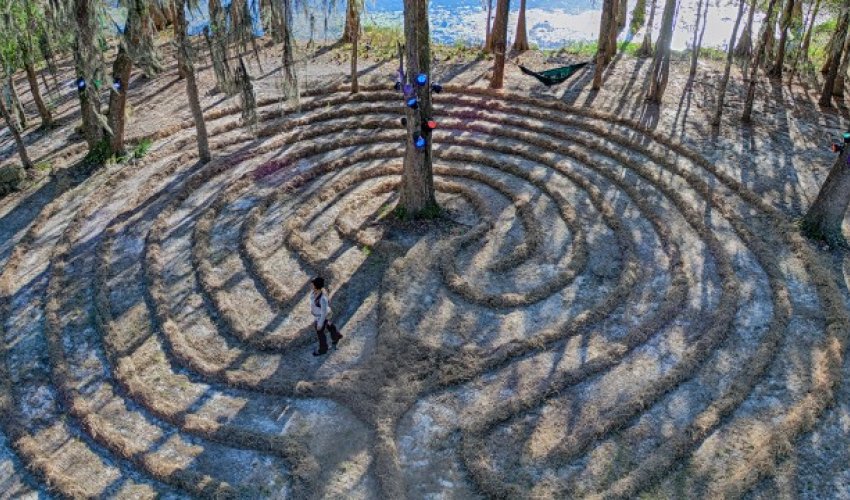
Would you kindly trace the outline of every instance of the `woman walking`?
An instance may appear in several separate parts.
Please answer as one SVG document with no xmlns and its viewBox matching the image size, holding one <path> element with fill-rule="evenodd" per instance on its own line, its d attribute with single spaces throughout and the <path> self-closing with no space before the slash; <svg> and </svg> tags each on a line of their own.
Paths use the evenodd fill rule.
<svg viewBox="0 0 850 500">
<path fill-rule="evenodd" d="M 313 356 L 320 356 L 326 354 L 328 350 L 327 340 L 325 334 L 326 329 L 330 332 L 332 344 L 335 348 L 342 337 L 335 326 L 329 319 L 331 311 L 328 298 L 324 290 L 324 278 L 317 277 L 312 280 L 313 290 L 311 293 L 311 312 L 315 319 L 315 324 L 319 345 L 318 350 L 313 352 Z"/>
</svg>

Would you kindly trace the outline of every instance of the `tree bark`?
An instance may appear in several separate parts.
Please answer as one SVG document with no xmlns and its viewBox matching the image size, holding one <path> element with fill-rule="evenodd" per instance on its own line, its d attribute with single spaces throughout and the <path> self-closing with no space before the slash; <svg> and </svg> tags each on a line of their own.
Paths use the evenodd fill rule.
<svg viewBox="0 0 850 500">
<path fill-rule="evenodd" d="M 850 147 L 846 147 L 836 159 L 815 201 L 801 221 L 801 228 L 806 235 L 814 239 L 825 241 L 834 246 L 843 246 L 847 244 L 843 236 L 842 229 L 843 222 L 850 202 L 850 168 L 847 163 L 850 152 Z"/>
<path fill-rule="evenodd" d="M 196 127 L 199 160 L 203 163 L 209 162 L 211 158 L 206 127 L 196 82 L 194 67 L 192 60 L 191 48 L 187 39 L 186 31 L 187 27 L 185 12 L 185 0 L 180 0 L 177 4 L 175 11 L 175 33 L 179 52 L 178 63 L 182 68 L 185 76 L 187 95 L 190 107 Z"/>
<path fill-rule="evenodd" d="M 15 126 L 11 115 L 5 104 L 4 100 L 0 97 L 0 114 L 2 114 L 7 126 L 10 130 L 17 147 L 20 158 L 25 169 L 29 170 L 33 168 L 33 165 L 28 155 L 25 145 L 19 132 Z"/>
<path fill-rule="evenodd" d="M 747 22 L 740 38 L 735 48 L 735 56 L 741 58 L 750 58 L 752 51 L 752 29 L 754 17 L 758 5 L 756 0 L 752 0 L 749 11 Z"/>
<path fill-rule="evenodd" d="M 650 13 L 648 21 L 646 25 L 646 32 L 640 48 L 637 53 L 638 57 L 649 57 L 652 53 L 652 32 L 654 28 L 654 20 L 656 9 L 657 0 L 652 0 L 652 4 L 650 9 Z"/>
<path fill-rule="evenodd" d="M 785 6 L 780 23 L 780 37 L 777 44 L 777 54 L 773 65 L 767 74 L 773 78 L 781 78 L 783 70 L 786 51 L 786 47 L 789 27 L 791 23 L 794 10 L 795 0 L 787 0 Z"/>
<path fill-rule="evenodd" d="M 241 90 L 242 112 L 242 117 L 243 123 L 252 129 L 257 123 L 257 105 L 251 78 L 246 66 L 242 57 L 240 55 L 236 74 L 237 82 Z"/>
<path fill-rule="evenodd" d="M 31 62 L 24 63 L 28 81 L 34 101 L 41 117 L 41 128 L 51 128 L 53 121 L 52 115 L 42 98 L 38 83 L 37 75 Z"/>
<path fill-rule="evenodd" d="M 791 68 L 791 72 L 788 80 L 789 84 L 792 82 L 797 70 L 801 58 L 802 56 L 804 62 L 810 61 L 808 53 L 813 29 L 821 2 L 821 0 L 816 0 L 811 8 L 808 21 L 808 27 L 803 38 L 802 43 L 796 55 Z"/>
<path fill-rule="evenodd" d="M 751 123 L 751 118 L 754 98 L 757 81 L 757 74 L 761 61 L 768 35 L 770 30 L 764 30 L 754 55 L 754 60 L 750 69 L 750 74 L 747 93 L 745 101 L 743 114 L 741 119 L 743 123 Z M 767 14 L 765 23 L 768 23 L 772 16 L 777 0 L 770 0 L 769 2 Z"/>
<path fill-rule="evenodd" d="M 295 60 L 293 33 L 293 20 L 291 0 L 283 0 L 284 10 L 283 14 L 284 28 L 284 39 L 282 55 L 282 93 L 284 99 L 299 99 L 299 94 L 298 81 L 295 69 Z"/>
<path fill-rule="evenodd" d="M 120 156 L 125 154 L 124 138 L 126 119 L 126 109 L 127 91 L 131 75 L 133 62 L 123 44 L 119 48 L 112 68 L 114 84 L 110 91 L 108 122 L 110 133 L 109 141 L 112 154 Z"/>
<path fill-rule="evenodd" d="M 628 4 L 628 0 L 618 0 L 616 12 L 616 28 L 617 26 L 616 32 L 615 39 L 625 28 L 628 15 L 627 10 Z"/>
<path fill-rule="evenodd" d="M 360 29 L 359 22 L 360 20 L 358 15 L 356 18 L 349 19 L 349 23 L 350 21 L 358 24 L 350 27 L 350 32 L 352 49 L 351 56 L 351 93 L 359 93 L 358 70 L 358 53 L 359 33 Z"/>
<path fill-rule="evenodd" d="M 518 15 L 518 19 L 515 40 L 513 46 L 513 50 L 516 52 L 522 52 L 530 49 L 527 33 L 526 18 L 526 0 L 520 0 L 520 9 Z"/>
<path fill-rule="evenodd" d="M 407 58 L 406 73 L 403 84 L 411 85 L 412 93 L 404 97 L 408 99 L 415 98 L 419 101 L 416 110 L 406 105 L 407 135 L 403 170 L 399 198 L 399 206 L 405 217 L 418 218 L 433 215 L 438 210 L 433 183 L 431 131 L 425 124 L 432 119 L 429 24 L 428 15 L 428 0 L 404 0 L 404 19 L 405 47 Z M 423 86 L 416 83 L 416 77 L 420 74 L 426 75 L 427 83 Z M 419 137 L 425 140 L 425 146 L 417 150 L 415 140 Z M 506 16 L 504 16 L 504 31 L 506 31 Z M 502 52 L 504 52 L 504 41 L 502 41 Z"/>
<path fill-rule="evenodd" d="M 734 57 L 735 42 L 746 3 L 745 0 L 739 0 L 738 10 L 732 33 L 729 42 L 727 49 L 727 56 L 723 76 L 718 90 L 716 108 L 711 123 L 714 126 L 719 127 L 721 123 L 726 90 L 730 76 L 731 68 Z"/>
<path fill-rule="evenodd" d="M 230 96 L 235 95 L 238 91 L 234 78 L 233 72 L 229 64 L 229 55 L 227 35 L 227 14 L 221 6 L 220 0 L 210 0 L 209 4 L 210 20 L 210 25 L 204 32 L 210 53 L 213 68 L 219 90 Z"/>
<path fill-rule="evenodd" d="M 492 39 L 492 12 L 493 0 L 488 0 L 487 18 L 486 22 L 485 35 L 485 39 L 484 50 L 488 52 L 493 52 Z"/>
<path fill-rule="evenodd" d="M 694 29 L 694 34 L 692 48 L 691 60 L 689 74 L 689 80 L 693 79 L 695 75 L 699 56 L 707 22 L 707 15 L 710 4 L 708 0 L 699 0 L 697 11 L 697 17 Z M 704 4 L 704 10 L 701 10 L 703 2 Z"/>
<path fill-rule="evenodd" d="M 7 81 L 8 88 L 13 107 L 16 113 L 21 131 L 25 130 L 28 126 L 28 121 L 26 113 L 21 102 L 19 94 L 12 74 L 9 74 Z"/>
<path fill-rule="evenodd" d="M 103 139 L 102 118 L 100 114 L 100 99 L 94 84 L 95 79 L 96 65 L 99 59 L 95 38 L 96 24 L 92 0 L 74 0 L 76 28 L 77 27 L 74 51 L 74 55 L 77 77 L 82 79 L 85 83 L 85 88 L 77 92 L 80 102 L 82 121 L 82 131 L 90 151 L 96 147 Z"/>
<path fill-rule="evenodd" d="M 504 67 L 506 58 L 507 30 L 507 25 L 509 9 L 509 0 L 497 0 L 497 6 L 494 23 L 492 37 L 495 55 L 493 73 L 489 88 L 496 89 L 500 89 L 503 87 L 504 73 Z"/>
<path fill-rule="evenodd" d="M 670 56 L 673 29 L 674 29 L 677 6 L 677 0 L 666 0 L 665 7 L 662 16 L 661 29 L 656 47 L 650 72 L 650 87 L 646 99 L 647 101 L 660 104 L 662 98 L 667 84 L 669 74 Z"/>
<path fill-rule="evenodd" d="M 825 79 L 819 104 L 824 107 L 831 107 L 832 96 L 834 91 L 839 69 L 841 65 L 842 54 L 845 43 L 836 43 L 835 42 L 831 56 L 831 62 Z M 850 21 L 850 11 L 846 5 L 843 6 L 836 26 L 835 39 L 840 42 L 844 42 L 847 37 L 848 25 Z"/>
<path fill-rule="evenodd" d="M 833 89 L 833 95 L 838 96 L 844 96 L 845 77 L 848 69 L 848 63 L 850 63 L 850 28 L 849 26 L 845 38 L 843 48 L 843 54 Z"/>
<path fill-rule="evenodd" d="M 610 32 L 614 30 L 616 25 L 615 12 L 615 0 L 604 0 L 600 21 L 600 28 L 592 86 L 592 90 L 598 90 L 601 88 L 604 72 L 610 59 L 609 45 L 611 41 Z"/>
<path fill-rule="evenodd" d="M 342 37 L 339 43 L 351 43 L 353 39 L 353 31 L 354 26 L 359 26 L 359 10 L 357 2 L 359 0 L 348 0 L 347 5 L 346 20 Z"/>
</svg>

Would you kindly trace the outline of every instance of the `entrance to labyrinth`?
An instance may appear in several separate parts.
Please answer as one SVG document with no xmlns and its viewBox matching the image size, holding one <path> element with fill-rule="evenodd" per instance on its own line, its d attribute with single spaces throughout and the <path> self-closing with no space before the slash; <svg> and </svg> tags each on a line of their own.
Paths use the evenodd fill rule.
<svg viewBox="0 0 850 500">
<path fill-rule="evenodd" d="M 393 216 L 405 139 L 396 94 L 375 87 L 351 96 L 343 89 L 306 94 L 297 107 L 264 102 L 255 132 L 240 127 L 237 108 L 225 110 L 208 121 L 216 159 L 202 167 L 195 161 L 192 123 L 161 132 L 151 155 L 134 167 L 104 172 L 48 206 L 13 253 L 0 281 L 6 342 L 2 354 L 2 422 L 23 465 L 57 492 L 72 496 L 191 496 L 314 498 L 631 497 L 648 490 L 678 492 L 685 497 L 744 494 L 766 476 L 829 405 L 846 343 L 847 319 L 829 268 L 819 263 L 788 219 L 725 171 L 685 147 L 625 119 L 548 100 L 449 87 L 436 98 L 435 179 L 442 216 L 428 222 L 406 223 Z M 314 359 L 308 281 L 320 273 L 329 282 L 335 321 L 345 336 L 337 351 Z"/>
</svg>

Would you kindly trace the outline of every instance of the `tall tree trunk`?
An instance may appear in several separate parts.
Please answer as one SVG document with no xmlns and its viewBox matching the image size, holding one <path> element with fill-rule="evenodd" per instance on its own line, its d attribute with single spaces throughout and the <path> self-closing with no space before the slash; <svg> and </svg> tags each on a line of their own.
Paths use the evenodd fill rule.
<svg viewBox="0 0 850 500">
<path fill-rule="evenodd" d="M 646 20 L 646 0 L 637 0 L 633 10 L 629 30 L 629 34 L 633 36 L 642 28 L 644 27 Z"/>
<path fill-rule="evenodd" d="M 293 34 L 293 20 L 291 0 L 283 0 L 284 13 L 284 39 L 282 55 L 282 93 L 284 99 L 299 99 L 299 94 L 298 81 L 295 69 L 295 58 Z"/>
<path fill-rule="evenodd" d="M 155 43 L 156 26 L 151 14 L 151 2 L 147 0 L 130 0 L 128 7 L 128 20 L 125 29 L 125 37 L 129 41 L 125 48 L 134 64 L 148 77 L 153 77 L 162 71 L 162 64 Z"/>
<path fill-rule="evenodd" d="M 399 206 L 407 217 L 417 218 L 437 212 L 437 205 L 433 183 L 431 131 L 425 124 L 432 119 L 429 28 L 428 11 L 428 0 L 404 0 L 404 28 L 407 60 L 405 80 L 401 83 L 411 85 L 412 95 L 405 95 L 406 99 L 416 98 L 418 102 L 416 109 L 406 106 L 405 113 L 407 121 L 407 136 L 402 179 L 400 187 Z M 415 80 L 420 73 L 426 75 L 427 82 L 424 86 L 417 84 Z M 416 148 L 416 138 L 425 139 L 424 147 Z M 507 18 L 504 14 L 502 32 L 506 31 Z M 504 53 L 505 42 L 502 38 L 501 52 Z M 508 0 L 499 0 L 506 4 Z"/>
<path fill-rule="evenodd" d="M 850 169 L 847 164 L 850 153 L 850 147 L 846 147 L 836 159 L 815 201 L 801 221 L 801 228 L 806 235 L 812 238 L 825 241 L 834 246 L 846 245 L 842 230 L 843 223 L 850 201 Z"/>
<path fill-rule="evenodd" d="M 99 57 L 95 39 L 96 25 L 93 0 L 74 0 L 76 28 L 76 37 L 74 45 L 74 55 L 77 77 L 81 79 L 85 87 L 77 92 L 80 102 L 82 121 L 82 131 L 90 151 L 98 145 L 103 138 L 102 116 L 100 114 L 100 102 L 98 93 L 94 83 Z"/>
<path fill-rule="evenodd" d="M 747 22 L 740 38 L 737 42 L 734 53 L 736 57 L 747 60 L 752 55 L 752 32 L 754 16 L 758 6 L 757 0 L 752 0 L 748 14 Z"/>
<path fill-rule="evenodd" d="M 783 70 L 786 51 L 786 47 L 789 27 L 791 23 L 794 10 L 795 0 L 787 0 L 782 15 L 780 22 L 780 37 L 777 44 L 777 54 L 773 65 L 768 72 L 768 75 L 773 78 L 781 78 Z"/>
<path fill-rule="evenodd" d="M 113 78 L 113 85 L 110 91 L 108 122 L 110 133 L 109 139 L 111 152 L 115 155 L 120 156 L 125 154 L 124 140 L 126 117 L 126 110 L 127 90 L 129 86 L 133 62 L 123 43 L 119 48 L 112 68 Z"/>
<path fill-rule="evenodd" d="M 650 72 L 650 87 L 646 99 L 647 101 L 660 104 L 662 98 L 667 84 L 669 73 L 671 43 L 677 10 L 677 0 L 666 0 L 665 7 L 662 16 L 661 28 Z"/>
<path fill-rule="evenodd" d="M 493 0 L 488 0 L 487 16 L 485 32 L 485 42 L 484 47 L 485 51 L 489 52 L 493 52 L 492 37 L 492 12 Z"/>
<path fill-rule="evenodd" d="M 623 31 L 626 25 L 628 14 L 627 10 L 628 4 L 628 0 L 618 0 L 617 8 L 616 21 L 616 25 L 617 29 L 616 32 L 617 36 Z"/>
<path fill-rule="evenodd" d="M 352 26 L 350 30 L 352 50 L 351 57 L 351 93 L 355 93 L 359 92 L 358 71 L 358 53 L 359 33 L 360 29 L 359 22 L 359 15 L 355 18 L 349 19 L 349 22 L 354 22 L 358 24 L 357 26 Z"/>
<path fill-rule="evenodd" d="M 241 90 L 242 112 L 242 116 L 243 124 L 253 129 L 257 123 L 256 100 L 250 75 L 242 57 L 240 55 L 236 74 L 237 82 Z"/>
<path fill-rule="evenodd" d="M 764 30 L 754 55 L 754 59 L 751 67 L 743 114 L 741 119 L 743 123 L 750 123 L 752 112 L 758 73 L 768 36 L 770 30 Z M 768 10 L 765 22 L 769 24 L 769 21 L 772 17 L 776 2 L 776 0 L 769 0 Z"/>
<path fill-rule="evenodd" d="M 24 108 L 21 102 L 19 94 L 12 74 L 9 74 L 7 81 L 9 92 L 13 107 L 16 112 L 21 130 L 25 130 L 28 126 L 28 119 Z"/>
<path fill-rule="evenodd" d="M 620 6 L 627 1 L 625 0 L 612 0 L 611 16 L 611 21 L 610 28 L 607 32 L 607 41 L 605 45 L 605 51 L 606 55 L 605 62 L 606 66 L 613 59 L 617 51 L 617 38 L 620 32 L 619 25 L 619 18 Z"/>
<path fill-rule="evenodd" d="M 791 68 L 791 72 L 788 80 L 789 84 L 792 82 L 797 70 L 801 57 L 804 63 L 809 61 L 809 48 L 813 29 L 821 2 L 821 0 L 815 0 L 814 4 L 811 6 L 808 18 L 808 25 L 800 47 L 796 54 Z"/>
<path fill-rule="evenodd" d="M 652 53 L 652 32 L 654 28 L 654 22 L 657 0 L 652 0 L 652 4 L 650 9 L 650 13 L 648 21 L 646 25 L 646 32 L 641 45 L 637 53 L 638 57 L 649 57 Z"/>
<path fill-rule="evenodd" d="M 204 32 L 210 53 L 214 72 L 219 90 L 230 96 L 234 95 L 239 91 L 235 83 L 233 72 L 229 64 L 229 55 L 227 35 L 227 27 L 228 23 L 227 14 L 221 5 L 220 0 L 210 0 L 209 4 L 210 18 L 209 28 Z"/>
<path fill-rule="evenodd" d="M 824 107 L 831 107 L 832 96 L 834 91 L 839 69 L 841 65 L 842 54 L 845 43 L 835 43 L 833 49 L 831 56 L 831 63 L 825 79 L 819 104 Z M 848 22 L 850 22 L 850 11 L 847 5 L 843 5 L 836 27 L 835 39 L 844 42 L 847 37 L 848 27 Z"/>
<path fill-rule="evenodd" d="M 492 37 L 495 55 L 493 73 L 489 88 L 495 89 L 499 89 L 503 87 L 504 73 L 504 67 L 506 58 L 507 30 L 507 26 L 509 10 L 509 0 L 497 0 L 497 6 L 494 23 Z"/>
<path fill-rule="evenodd" d="M 185 11 L 185 0 L 179 0 L 176 6 L 175 33 L 179 53 L 178 62 L 183 68 L 183 72 L 185 76 L 187 95 L 194 122 L 196 126 L 197 140 L 199 155 L 199 160 L 203 163 L 209 162 L 211 158 L 205 121 L 201 107 L 190 46 L 186 33 L 187 27 Z"/>
<path fill-rule="evenodd" d="M 342 43 L 351 43 L 353 36 L 352 30 L 354 26 L 359 26 L 359 11 L 358 0 L 348 0 L 347 3 L 346 20 L 342 37 L 340 41 Z"/>
<path fill-rule="evenodd" d="M 530 48 L 528 40 L 526 22 L 526 0 L 520 0 L 520 9 L 518 15 L 518 19 L 513 50 L 517 52 L 521 52 L 529 50 Z"/>
<path fill-rule="evenodd" d="M 710 4 L 708 0 L 700 0 L 697 9 L 697 17 L 694 29 L 695 29 L 692 46 L 691 63 L 689 73 L 689 80 L 693 79 L 695 75 L 699 56 L 707 22 L 707 15 Z M 704 10 L 701 10 L 702 6 L 704 2 Z"/>
<path fill-rule="evenodd" d="M 53 122 L 52 114 L 43 101 L 39 87 L 36 73 L 32 62 L 27 62 L 25 65 L 25 69 L 28 81 L 34 101 L 41 117 L 41 127 L 46 129 L 51 127 Z"/>
<path fill-rule="evenodd" d="M 597 91 L 601 88 L 604 72 L 609 61 L 609 51 L 608 47 L 611 41 L 610 32 L 615 29 L 616 23 L 615 0 L 604 0 L 600 21 L 600 29 L 598 41 L 592 89 Z"/>
<path fill-rule="evenodd" d="M 850 63 L 850 26 L 848 28 L 843 47 L 843 54 L 836 78 L 833 90 L 833 95 L 838 96 L 844 96 L 845 77 L 848 69 L 848 63 Z"/>
<path fill-rule="evenodd" d="M 4 100 L 0 97 L 0 114 L 2 114 L 7 126 L 11 132 L 24 168 L 28 170 L 32 169 L 33 165 L 29 157 L 24 143 L 21 136 L 14 123 L 11 115 L 5 104 Z"/>
<path fill-rule="evenodd" d="M 734 58 L 735 42 L 740 24 L 743 14 L 746 2 L 745 0 L 739 0 L 738 10 L 732 33 L 729 42 L 727 49 L 727 55 L 724 73 L 719 86 L 715 111 L 711 123 L 714 126 L 720 127 L 726 91 L 730 75 L 732 64 Z"/>
</svg>

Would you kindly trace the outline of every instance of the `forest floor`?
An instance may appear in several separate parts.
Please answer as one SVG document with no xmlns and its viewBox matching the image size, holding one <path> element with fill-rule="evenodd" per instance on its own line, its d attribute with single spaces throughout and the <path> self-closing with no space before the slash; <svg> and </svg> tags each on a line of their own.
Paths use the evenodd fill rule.
<svg viewBox="0 0 850 500">
<path fill-rule="evenodd" d="M 299 66 L 302 94 L 298 103 L 279 101 L 280 46 L 265 46 L 260 63 L 246 56 L 259 104 L 259 122 L 253 129 L 240 123 L 240 100 L 217 93 L 211 68 L 197 65 L 214 161 L 198 165 L 194 124 L 170 53 L 166 71 L 151 80 L 134 73 L 129 89 L 129 144 L 153 140 L 144 157 L 90 171 L 79 166 L 87 147 L 74 129 L 79 119 L 70 59 L 63 60 L 55 130 L 27 129 L 25 139 L 42 175 L 0 202 L 0 496 L 220 496 L 246 498 L 708 497 L 850 498 L 850 369 L 845 356 L 850 332 L 845 254 L 802 239 L 794 224 L 813 200 L 834 159 L 827 147 L 848 127 L 848 108 L 818 109 L 817 88 L 759 80 L 752 128 L 738 123 L 744 90 L 739 67 L 734 70 L 720 132 L 708 126 L 722 65 L 706 60 L 689 85 L 686 61 L 675 61 L 662 106 L 644 105 L 648 60 L 617 56 L 599 93 L 590 91 L 592 65 L 561 85 L 547 89 L 509 63 L 504 92 L 485 89 L 492 61 L 468 51 L 437 49 L 432 78 L 446 87 L 435 99 L 434 159 L 440 218 L 413 224 L 392 216 L 403 151 L 400 97 L 391 90 L 397 61 L 377 59 L 377 47 L 361 58 L 361 94 L 347 92 L 347 52 L 335 46 L 312 49 Z M 329 280 L 335 320 L 346 338 L 328 356 L 315 358 L 307 295 L 310 277 L 320 272 Z M 577 61 L 572 55 L 531 52 L 519 56 L 522 65 L 542 69 Z M 18 160 L 7 130 L 0 135 L 2 164 Z M 29 93 L 23 94 L 32 122 L 38 120 Z"/>
</svg>

